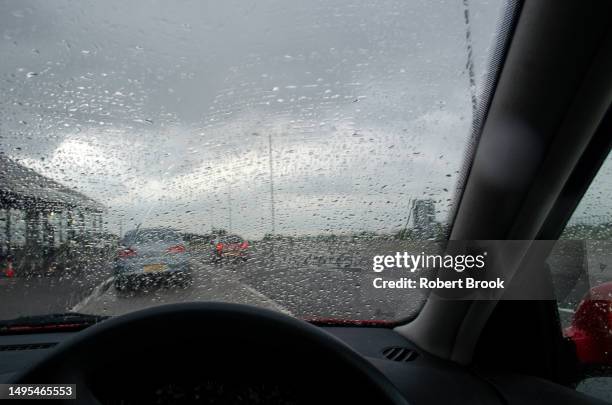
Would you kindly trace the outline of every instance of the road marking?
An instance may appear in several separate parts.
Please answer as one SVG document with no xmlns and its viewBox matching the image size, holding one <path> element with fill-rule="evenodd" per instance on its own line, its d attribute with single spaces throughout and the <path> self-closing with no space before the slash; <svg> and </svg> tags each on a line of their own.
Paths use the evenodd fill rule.
<svg viewBox="0 0 612 405">
<path fill-rule="evenodd" d="M 115 277 L 111 277 L 98 285 L 93 289 L 92 293 L 71 308 L 71 312 L 79 312 L 93 300 L 103 295 L 111 285 Z M 272 309 L 290 316 L 294 316 L 292 312 L 288 309 L 264 294 L 252 287 L 234 278 L 234 280 L 238 283 L 245 289 L 258 298 L 272 307 Z"/>
<path fill-rule="evenodd" d="M 112 283 L 115 277 L 111 277 L 98 285 L 93 289 L 92 293 L 75 305 L 73 307 L 70 311 L 73 312 L 78 312 L 84 308 L 92 299 L 97 298 L 104 294 L 108 289 Z"/>
<path fill-rule="evenodd" d="M 244 283 L 239 282 L 244 288 L 259 298 L 266 301 L 270 303 L 274 309 L 285 314 L 290 316 L 294 316 L 292 312 L 288 309 L 270 298 L 265 295 L 254 288 Z"/>
<path fill-rule="evenodd" d="M 572 313 L 572 314 L 575 313 L 575 310 L 571 309 L 558 307 L 558 310 L 559 312 Z"/>
<path fill-rule="evenodd" d="M 227 278 L 232 280 L 237 283 L 252 294 L 261 300 L 271 305 L 273 309 L 277 311 L 285 314 L 291 316 L 295 316 L 290 310 L 269 297 L 259 291 L 253 287 L 241 281 L 237 275 L 228 271 L 227 267 L 221 267 L 217 269 L 217 273 L 222 271 L 226 274 L 222 275 Z M 211 265 L 207 258 L 200 257 L 199 260 L 200 264 L 204 266 L 210 267 Z"/>
</svg>

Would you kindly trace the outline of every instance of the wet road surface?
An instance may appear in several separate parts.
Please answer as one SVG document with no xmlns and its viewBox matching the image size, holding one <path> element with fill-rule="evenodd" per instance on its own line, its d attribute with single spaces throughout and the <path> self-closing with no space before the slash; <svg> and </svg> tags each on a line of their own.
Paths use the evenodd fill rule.
<svg viewBox="0 0 612 405">
<path fill-rule="evenodd" d="M 104 315 L 118 315 L 156 305 L 195 301 L 219 301 L 254 305 L 276 310 L 302 318 L 326 318 L 360 320 L 366 319 L 391 320 L 405 317 L 417 311 L 423 299 L 421 293 L 410 290 L 391 290 L 377 291 L 369 287 L 375 274 L 361 267 L 352 267 L 334 260 L 325 262 L 307 263 L 279 259 L 269 256 L 256 255 L 246 262 L 218 264 L 211 263 L 206 254 L 192 254 L 193 283 L 187 287 L 171 286 L 167 287 L 159 286 L 127 292 L 118 292 L 114 287 L 111 269 L 97 272 L 96 276 L 70 277 L 45 277 L 29 279 L 0 279 L 0 287 L 3 296 L 0 308 L 0 320 L 25 315 L 72 311 Z"/>
</svg>

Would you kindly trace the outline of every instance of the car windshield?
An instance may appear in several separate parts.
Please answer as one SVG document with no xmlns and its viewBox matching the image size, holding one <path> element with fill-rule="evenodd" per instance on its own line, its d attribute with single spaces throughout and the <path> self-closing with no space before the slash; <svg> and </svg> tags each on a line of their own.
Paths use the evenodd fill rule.
<svg viewBox="0 0 612 405">
<path fill-rule="evenodd" d="M 486 105 L 486 79 L 496 42 L 497 22 L 507 6 L 502 0 L 257 1 L 180 2 L 146 1 L 0 1 L 0 248 L 0 319 L 74 311 L 98 315 L 116 315 L 163 303 L 194 301 L 223 301 L 263 306 L 306 319 L 395 321 L 415 314 L 425 297 L 416 293 L 371 291 L 372 254 L 412 247 L 419 241 L 446 239 L 463 167 L 473 140 L 473 117 L 479 105 Z"/>
</svg>

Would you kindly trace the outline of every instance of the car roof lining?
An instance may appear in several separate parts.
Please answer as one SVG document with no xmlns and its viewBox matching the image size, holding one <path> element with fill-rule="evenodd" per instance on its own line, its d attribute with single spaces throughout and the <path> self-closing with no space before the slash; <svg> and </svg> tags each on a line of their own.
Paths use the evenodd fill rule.
<svg viewBox="0 0 612 405">
<path fill-rule="evenodd" d="M 581 2 L 550 0 L 527 0 L 523 4 L 516 28 L 474 156 L 464 192 L 460 199 L 451 233 L 451 239 L 475 240 L 480 239 L 535 239 L 609 107 L 612 100 L 612 68 L 609 49 L 612 44 L 608 17 L 612 11 L 612 3 L 604 1 Z M 443 301 L 431 295 L 413 322 L 400 326 L 396 330 L 430 353 L 465 364 L 471 361 L 475 345 L 485 324 L 495 307 L 496 301 Z"/>
</svg>

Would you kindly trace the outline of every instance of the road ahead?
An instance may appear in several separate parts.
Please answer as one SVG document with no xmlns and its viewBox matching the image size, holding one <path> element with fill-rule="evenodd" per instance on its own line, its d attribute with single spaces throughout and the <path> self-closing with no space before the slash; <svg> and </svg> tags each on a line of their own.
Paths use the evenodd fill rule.
<svg viewBox="0 0 612 405">
<path fill-rule="evenodd" d="M 284 307 L 239 280 L 235 273 L 225 267 L 206 265 L 195 257 L 192 264 L 194 281 L 189 287 L 171 286 L 153 286 L 149 289 L 140 289 L 135 291 L 119 292 L 113 288 L 112 277 L 103 283 L 101 288 L 84 299 L 73 307 L 72 311 L 108 315 L 118 315 L 156 305 L 196 301 L 219 301 L 255 305 L 288 313 Z"/>
<path fill-rule="evenodd" d="M 150 290 L 119 294 L 112 286 L 112 257 L 103 265 L 69 276 L 55 277 L 0 279 L 0 319 L 14 318 L 18 316 L 73 311 L 107 315 L 117 315 L 155 305 L 180 302 L 201 301 L 218 301 L 250 304 L 278 310 L 302 318 L 329 318 L 359 320 L 392 320 L 410 316 L 418 310 L 424 298 L 421 292 L 409 289 L 391 289 L 377 290 L 370 287 L 377 274 L 372 271 L 372 255 L 401 251 L 431 251 L 415 242 L 403 242 L 379 240 L 350 241 L 346 240 L 327 241 L 303 240 L 298 242 L 256 242 L 251 247 L 251 257 L 246 263 L 217 265 L 209 263 L 209 246 L 190 248 L 194 281 L 188 288 L 154 288 Z M 577 302 L 588 289 L 588 285 L 598 285 L 611 279 L 609 245 L 604 246 L 587 244 L 589 264 L 584 272 L 590 279 L 581 284 L 567 275 L 574 274 L 575 260 L 567 260 L 568 254 L 557 253 L 551 261 L 552 268 L 557 270 L 557 288 L 562 293 L 563 281 L 569 286 L 563 295 L 572 298 L 561 299 L 564 317 L 569 319 Z"/>
<path fill-rule="evenodd" d="M 80 312 L 110 315 L 116 315 L 160 304 L 195 301 L 220 301 L 254 305 L 276 310 L 302 318 L 381 319 L 395 319 L 417 309 L 422 299 L 418 292 L 404 290 L 394 296 L 388 291 L 377 294 L 368 288 L 361 288 L 366 283 L 371 283 L 371 274 L 366 275 L 356 269 L 341 269 L 328 266 L 318 267 L 271 267 L 259 260 L 252 260 L 245 263 L 217 265 L 209 263 L 205 255 L 193 257 L 194 283 L 187 288 L 173 287 L 154 287 L 148 291 L 142 291 L 119 293 L 113 288 L 111 280 L 106 281 L 103 285 L 70 309 Z"/>
<path fill-rule="evenodd" d="M 73 311 L 105 315 L 117 315 L 152 306 L 170 303 L 197 301 L 218 301 L 249 304 L 277 310 L 302 318 L 374 319 L 390 320 L 409 315 L 419 307 L 422 299 L 420 293 L 412 290 L 378 291 L 368 288 L 372 281 L 372 272 L 334 260 L 317 260 L 312 263 L 302 257 L 300 264 L 293 260 L 284 260 L 260 251 L 245 263 L 216 265 L 210 263 L 205 253 L 192 253 L 193 284 L 187 288 L 173 287 L 154 287 L 147 291 L 119 293 L 113 288 L 111 270 L 98 271 L 95 277 L 88 276 L 67 278 L 49 277 L 26 279 L 0 280 L 2 292 L 2 304 L 0 308 L 0 320 L 23 315 Z"/>
</svg>

